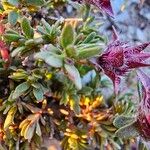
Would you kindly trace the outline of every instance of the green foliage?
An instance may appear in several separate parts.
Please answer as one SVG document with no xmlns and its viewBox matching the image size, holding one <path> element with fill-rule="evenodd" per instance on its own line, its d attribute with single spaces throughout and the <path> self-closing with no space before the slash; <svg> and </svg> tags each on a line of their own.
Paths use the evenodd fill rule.
<svg viewBox="0 0 150 150">
<path fill-rule="evenodd" d="M 136 105 L 131 102 L 133 94 L 127 93 L 116 98 L 112 93 L 109 98 L 102 96 L 108 93 L 103 91 L 105 88 L 110 89 L 110 83 L 108 79 L 103 79 L 104 76 L 98 68 L 91 63 L 92 59 L 100 55 L 106 43 L 105 37 L 99 33 L 99 28 L 98 23 L 90 13 L 90 5 L 75 4 L 70 1 L 62 0 L 51 1 L 43 0 L 2 0 L 1 4 L 3 7 L 2 14 L 7 15 L 2 19 L 2 23 L 6 25 L 5 33 L 1 35 L 1 40 L 3 40 L 9 50 L 10 63 L 7 67 L 3 67 L 4 61 L 1 57 L 0 62 L 0 126 L 1 130 L 0 137 L 0 149 L 19 149 L 24 150 L 35 149 L 39 150 L 43 148 L 49 149 L 53 146 L 58 146 L 65 150 L 70 150 L 107 149 L 125 149 L 126 145 L 130 147 L 133 140 L 138 134 L 135 124 L 136 120 L 135 117 Z M 73 18 L 59 19 L 55 17 L 59 11 L 66 10 L 67 2 L 75 8 L 73 10 L 78 17 L 78 10 L 83 18 Z M 48 11 L 48 14 L 42 18 L 43 8 Z M 141 141 L 139 147 L 146 147 Z M 52 143 L 55 138 L 57 142 Z M 76 10 L 76 7 L 81 9 Z M 136 138 L 134 143 L 137 143 Z"/>
<path fill-rule="evenodd" d="M 17 11 L 11 11 L 8 16 L 8 21 L 10 24 L 15 25 L 17 22 L 19 15 Z"/>
<path fill-rule="evenodd" d="M 40 52 L 36 54 L 35 53 L 35 57 L 34 55 L 35 59 L 40 59 L 46 61 L 44 62 L 51 66 L 54 67 L 58 68 L 62 67 L 63 63 L 63 58 L 61 56 L 51 52 L 45 51 L 41 51 L 43 52 Z"/>
<path fill-rule="evenodd" d="M 90 45 L 86 44 L 82 44 L 84 45 L 80 44 L 78 48 L 78 57 L 77 55 L 78 59 L 87 59 L 97 55 L 101 53 L 100 52 L 101 50 L 99 45 L 97 44 L 98 45 L 94 44 L 88 44 Z"/>
<path fill-rule="evenodd" d="M 75 38 L 75 34 L 73 26 L 70 24 L 66 24 L 62 30 L 61 37 L 61 44 L 63 48 L 65 48 L 70 45 L 73 45 L 74 43 Z"/>
<path fill-rule="evenodd" d="M 19 84 L 16 88 L 13 94 L 13 97 L 11 98 L 16 99 L 17 98 L 26 92 L 29 88 L 30 87 L 28 83 L 26 82 L 22 82 L 24 83 Z"/>
<path fill-rule="evenodd" d="M 8 0 L 8 4 L 9 2 L 12 6 L 13 5 L 17 6 L 19 4 L 19 0 Z"/>
<path fill-rule="evenodd" d="M 130 123 L 135 121 L 136 120 L 132 117 L 130 117 L 121 115 L 115 118 L 113 123 L 115 127 L 116 126 L 118 128 L 120 128 Z"/>
<path fill-rule="evenodd" d="M 78 89 L 80 90 L 82 88 L 82 84 L 80 75 L 77 69 L 74 65 L 70 64 L 72 65 L 68 64 L 65 64 L 64 66 L 68 74 L 68 77 L 71 78 L 69 79 L 73 81 L 77 88 Z"/>
<path fill-rule="evenodd" d="M 129 139 L 129 138 L 138 136 L 138 132 L 136 128 L 133 124 L 129 124 L 127 125 L 122 127 L 116 132 L 116 136 L 127 139 Z"/>
<path fill-rule="evenodd" d="M 11 124 L 14 122 L 14 116 L 17 110 L 16 106 L 12 106 L 14 107 L 10 108 L 10 110 L 9 110 L 6 118 L 4 124 L 4 130 L 6 130 L 10 125 Z"/>
<path fill-rule="evenodd" d="M 26 3 L 30 5 L 39 6 L 41 6 L 45 3 L 44 0 L 26 0 Z"/>
<path fill-rule="evenodd" d="M 24 34 L 27 38 L 33 38 L 34 33 L 32 28 L 28 19 L 24 17 L 22 20 L 21 24 L 22 30 Z"/>
</svg>

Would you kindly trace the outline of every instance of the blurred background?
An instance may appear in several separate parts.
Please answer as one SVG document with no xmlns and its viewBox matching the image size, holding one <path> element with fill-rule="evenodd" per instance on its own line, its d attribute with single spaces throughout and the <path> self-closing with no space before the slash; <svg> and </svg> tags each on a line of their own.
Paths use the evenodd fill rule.
<svg viewBox="0 0 150 150">
<path fill-rule="evenodd" d="M 113 19 L 109 18 L 107 24 L 104 25 L 104 29 L 107 30 L 113 24 L 118 27 L 121 33 L 120 35 L 123 40 L 131 42 L 143 42 L 150 41 L 150 0 L 145 0 L 145 1 L 142 6 L 139 4 L 139 0 L 112 0 L 112 5 L 114 10 L 115 16 L 115 18 Z"/>
</svg>

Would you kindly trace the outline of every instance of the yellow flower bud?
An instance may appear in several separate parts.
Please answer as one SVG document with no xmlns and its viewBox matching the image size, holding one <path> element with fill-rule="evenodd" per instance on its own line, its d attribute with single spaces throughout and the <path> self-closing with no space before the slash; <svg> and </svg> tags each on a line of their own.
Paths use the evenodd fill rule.
<svg viewBox="0 0 150 150">
<path fill-rule="evenodd" d="M 52 73 L 46 73 L 45 75 L 47 80 L 50 80 L 52 77 Z"/>
</svg>

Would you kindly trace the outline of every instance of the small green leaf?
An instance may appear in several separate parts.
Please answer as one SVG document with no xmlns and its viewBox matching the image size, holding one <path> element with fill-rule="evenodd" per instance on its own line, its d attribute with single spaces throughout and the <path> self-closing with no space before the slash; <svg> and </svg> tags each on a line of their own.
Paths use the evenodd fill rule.
<svg viewBox="0 0 150 150">
<path fill-rule="evenodd" d="M 56 55 L 50 55 L 45 61 L 47 64 L 53 67 L 59 68 L 62 67 L 63 62 L 61 58 L 60 58 Z"/>
<path fill-rule="evenodd" d="M 66 47 L 65 51 L 68 57 L 72 58 L 76 58 L 77 54 L 77 51 L 75 47 L 71 45 L 70 45 Z"/>
<path fill-rule="evenodd" d="M 6 32 L 4 33 L 9 34 L 17 34 L 19 33 L 12 29 L 6 29 Z"/>
<path fill-rule="evenodd" d="M 68 74 L 69 79 L 70 78 L 77 88 L 78 89 L 80 90 L 82 87 L 82 83 L 81 78 L 79 72 L 75 66 L 73 65 L 65 64 L 64 66 Z"/>
<path fill-rule="evenodd" d="M 13 93 L 15 91 L 12 90 L 7 100 L 9 101 L 7 102 L 13 102 L 15 100 L 12 99 Z"/>
<path fill-rule="evenodd" d="M 9 125 L 13 123 L 15 112 L 16 114 L 17 108 L 16 106 L 13 106 L 9 111 L 5 120 L 4 125 L 4 129 L 6 129 L 10 126 Z"/>
<path fill-rule="evenodd" d="M 86 86 L 82 88 L 79 92 L 81 94 L 88 96 L 90 96 L 93 90 L 91 87 L 88 87 Z"/>
<path fill-rule="evenodd" d="M 16 56 L 21 52 L 27 48 L 24 46 L 21 47 L 18 47 L 12 51 L 11 56 L 11 57 L 15 57 Z"/>
<path fill-rule="evenodd" d="M 11 25 L 15 25 L 17 22 L 19 16 L 18 12 L 14 11 L 11 11 L 8 15 L 8 21 Z"/>
<path fill-rule="evenodd" d="M 37 26 L 37 31 L 43 34 L 47 34 L 45 30 L 42 26 Z"/>
<path fill-rule="evenodd" d="M 37 113 L 41 111 L 42 110 L 34 105 L 32 105 L 22 102 L 22 105 L 29 109 L 32 113 Z M 30 114 L 30 116 L 31 116 L 31 115 Z M 33 116 L 34 116 L 34 115 L 33 114 Z"/>
<path fill-rule="evenodd" d="M 43 94 L 44 96 L 44 93 L 42 89 L 43 88 L 37 88 L 39 89 L 33 88 L 33 93 L 35 97 L 38 101 L 40 101 L 44 99 Z"/>
<path fill-rule="evenodd" d="M 73 25 L 68 24 L 66 25 L 65 25 L 62 31 L 61 36 L 61 44 L 63 48 L 65 48 L 70 45 L 74 45 L 73 44 L 75 40 L 75 32 L 73 27 L 71 26 Z"/>
<path fill-rule="evenodd" d="M 89 43 L 90 42 L 95 38 L 96 34 L 97 33 L 94 32 L 90 33 L 82 43 Z"/>
<path fill-rule="evenodd" d="M 8 0 L 8 3 L 12 5 L 17 6 L 19 4 L 19 0 Z"/>
<path fill-rule="evenodd" d="M 42 134 L 40 126 L 38 121 L 37 123 L 36 126 L 36 134 L 39 136 L 43 135 Z"/>
<path fill-rule="evenodd" d="M 4 34 L 4 36 L 3 36 L 5 40 L 11 42 L 15 42 L 19 40 L 21 38 L 20 35 L 16 34 Z"/>
<path fill-rule="evenodd" d="M 113 122 L 114 126 L 117 126 L 115 127 L 120 128 L 126 125 L 133 123 L 135 120 L 135 118 L 127 116 L 119 115 L 121 116 L 116 117 L 114 121 Z"/>
<path fill-rule="evenodd" d="M 85 59 L 93 57 L 97 55 L 99 55 L 99 54 L 101 50 L 100 46 L 90 46 L 89 44 L 89 47 L 78 49 L 78 57 L 77 55 L 78 59 Z"/>
<path fill-rule="evenodd" d="M 114 147 L 115 148 L 118 150 L 121 150 L 121 147 L 117 142 L 110 138 L 110 140 L 109 138 L 110 142 Z"/>
<path fill-rule="evenodd" d="M 27 139 L 28 139 L 29 143 L 30 142 L 34 134 L 35 126 L 36 128 L 36 123 L 30 123 L 27 127 L 27 128 L 24 134 L 24 138 Z"/>
<path fill-rule="evenodd" d="M 35 43 L 34 39 L 28 39 L 30 40 L 26 40 L 25 45 L 27 47 L 31 47 L 35 45 Z"/>
<path fill-rule="evenodd" d="M 26 0 L 26 3 L 30 5 L 41 6 L 46 2 L 43 0 Z"/>
<path fill-rule="evenodd" d="M 28 38 L 33 38 L 34 34 L 33 29 L 30 24 L 30 22 L 25 16 L 22 20 L 21 25 L 23 32 L 26 36 Z"/>
<path fill-rule="evenodd" d="M 51 27 L 48 22 L 47 22 L 43 19 L 41 19 L 42 24 L 43 24 L 46 31 L 46 32 L 50 33 L 51 31 Z"/>
<path fill-rule="evenodd" d="M 9 76 L 9 78 L 14 79 L 12 80 L 16 80 L 27 79 L 28 77 L 28 75 L 26 71 L 22 69 L 18 69 L 16 72 Z"/>
<path fill-rule="evenodd" d="M 46 50 L 50 51 L 51 52 L 56 54 L 60 54 L 61 52 L 61 50 L 53 45 L 52 44 L 48 44 L 50 45 L 47 45 Z"/>
<path fill-rule="evenodd" d="M 115 134 L 116 136 L 121 138 L 128 139 L 132 137 L 134 137 L 138 136 L 138 133 L 136 127 L 135 128 L 134 124 L 131 124 L 127 125 L 117 130 Z"/>
<path fill-rule="evenodd" d="M 70 106 L 73 111 L 78 115 L 80 114 L 80 104 L 79 106 L 80 101 L 80 97 L 77 95 L 72 95 L 70 99 Z"/>
<path fill-rule="evenodd" d="M 64 92 L 60 101 L 60 105 L 64 104 L 66 106 L 69 100 L 68 98 L 68 94 L 65 92 Z"/>
<path fill-rule="evenodd" d="M 63 63 L 63 60 L 59 55 L 51 53 L 47 51 L 48 52 L 44 51 L 41 51 L 43 52 L 38 52 L 40 53 L 35 54 L 34 58 L 37 59 L 41 59 L 45 61 L 45 63 L 46 63 L 51 66 L 57 68 L 58 68 L 62 67 Z"/>
<path fill-rule="evenodd" d="M 19 84 L 16 88 L 13 94 L 13 97 L 11 98 L 16 99 L 17 98 L 26 92 L 30 87 L 28 83 L 26 82 L 22 82 L 24 83 Z"/>
</svg>

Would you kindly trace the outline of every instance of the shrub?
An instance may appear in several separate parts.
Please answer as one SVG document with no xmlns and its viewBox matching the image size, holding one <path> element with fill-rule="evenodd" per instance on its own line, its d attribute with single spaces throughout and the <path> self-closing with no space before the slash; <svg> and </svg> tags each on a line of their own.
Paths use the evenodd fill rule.
<svg viewBox="0 0 150 150">
<path fill-rule="evenodd" d="M 127 43 L 120 40 L 115 28 L 113 27 L 112 37 L 112 42 L 108 43 L 105 36 L 100 33 L 98 21 L 95 18 L 95 9 L 99 8 L 102 13 L 114 17 L 112 6 L 110 1 L 79 0 L 75 1 L 63 0 L 50 1 L 46 0 L 1 0 L 0 23 L 0 87 L 0 149 L 20 150 L 41 149 L 62 149 L 66 150 L 109 149 L 128 149 L 135 146 L 140 149 L 142 147 L 146 149 L 146 146 L 142 140 L 150 140 L 150 96 L 149 92 L 150 82 L 150 78 L 139 68 L 150 66 L 146 61 L 150 56 L 149 52 L 142 52 L 149 44 L 149 42 L 135 46 L 131 46 Z M 135 68 L 139 80 L 137 83 L 140 102 L 137 103 L 135 92 L 124 92 L 118 89 L 121 83 L 121 77 L 132 71 Z M 67 6 L 73 8 L 72 11 L 73 16 L 68 17 Z M 58 12 L 59 13 L 66 18 L 59 17 Z M 108 78 L 112 80 L 112 82 Z"/>
</svg>

